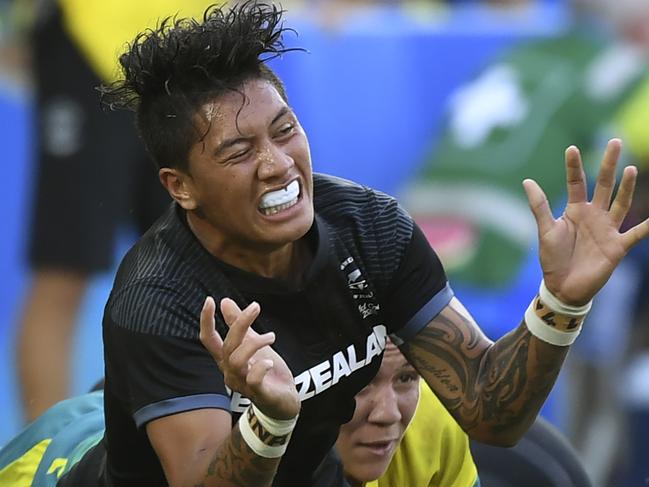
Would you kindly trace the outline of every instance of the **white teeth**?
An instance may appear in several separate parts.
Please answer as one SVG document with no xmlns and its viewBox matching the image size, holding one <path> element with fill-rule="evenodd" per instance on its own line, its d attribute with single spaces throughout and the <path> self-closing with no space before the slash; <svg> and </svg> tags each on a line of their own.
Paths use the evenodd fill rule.
<svg viewBox="0 0 649 487">
<path fill-rule="evenodd" d="M 298 199 L 299 198 L 294 198 L 294 199 L 285 204 L 267 208 L 261 209 L 262 213 L 267 216 L 273 215 L 279 212 L 289 208 L 293 206 L 297 203 Z"/>
<path fill-rule="evenodd" d="M 300 188 L 297 181 L 293 181 L 284 188 L 264 194 L 261 199 L 260 208 L 265 214 L 273 214 L 276 213 L 291 206 L 296 203 L 300 193 Z"/>
</svg>

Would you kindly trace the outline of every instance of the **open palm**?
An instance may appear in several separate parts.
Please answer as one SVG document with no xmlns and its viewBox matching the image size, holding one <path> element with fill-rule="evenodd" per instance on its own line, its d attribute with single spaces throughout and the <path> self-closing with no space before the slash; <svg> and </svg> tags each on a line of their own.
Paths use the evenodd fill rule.
<svg viewBox="0 0 649 487">
<path fill-rule="evenodd" d="M 568 202 L 562 216 L 557 219 L 553 217 L 547 198 L 538 184 L 532 180 L 525 180 L 523 184 L 538 227 L 540 260 L 546 285 L 551 292 L 566 304 L 580 305 L 589 301 L 606 282 L 619 262 L 633 246 L 649 234 L 649 219 L 621 234 L 619 230 L 631 205 L 638 170 L 632 166 L 625 167 L 616 196 L 611 203 L 616 181 L 616 167 L 621 149 L 621 141 L 613 138 L 608 144 L 601 165 L 592 200 L 588 201 L 587 184 L 579 150 L 573 146 L 568 148 L 565 155 L 568 196 Z"/>
</svg>

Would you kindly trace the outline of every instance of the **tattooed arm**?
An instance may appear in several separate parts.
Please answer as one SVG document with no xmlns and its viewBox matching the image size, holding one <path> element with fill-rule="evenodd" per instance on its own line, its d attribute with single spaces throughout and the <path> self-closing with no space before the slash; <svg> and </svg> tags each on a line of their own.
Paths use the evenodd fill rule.
<svg viewBox="0 0 649 487">
<path fill-rule="evenodd" d="M 558 347 L 542 342 L 531 335 L 523 324 L 494 343 L 485 336 L 458 300 L 454 297 L 450 304 L 418 334 L 401 348 L 408 359 L 417 369 L 461 426 L 473 437 L 484 442 L 506 446 L 514 444 L 532 423 L 553 385 L 567 351 L 567 347 Z"/>
<path fill-rule="evenodd" d="M 478 439 L 507 445 L 517 441 L 534 419 L 554 382 L 568 349 L 548 344 L 531 335 L 524 323 L 493 344 L 484 336 L 458 300 L 454 300 L 413 339 L 403 347 L 403 352 L 423 376 L 464 429 Z M 579 150 L 574 146 L 567 148 L 565 156 L 568 203 L 560 218 L 554 218 L 545 195 L 539 185 L 531 180 L 524 181 L 525 191 L 538 228 L 540 261 L 547 289 L 560 301 L 569 305 L 581 306 L 590 301 L 606 282 L 617 265 L 630 249 L 649 234 L 649 218 L 621 234 L 619 230 L 631 205 L 637 173 L 634 167 L 625 167 L 616 195 L 612 198 L 616 182 L 616 165 L 621 149 L 621 141 L 613 138 L 608 144 L 600 168 L 592 199 L 588 201 L 587 185 Z"/>
<path fill-rule="evenodd" d="M 230 487 L 259 486 L 263 487 L 270 486 L 275 475 L 280 458 L 270 459 L 263 458 L 254 453 L 242 438 L 237 425 L 232 429 L 230 413 L 217 409 L 202 409 L 169 416 L 153 421 L 147 425 L 147 434 L 158 456 L 170 486 L 204 487 L 217 486 Z"/>
<path fill-rule="evenodd" d="M 159 418 L 147 424 L 147 435 L 160 461 L 169 485 L 184 487 L 236 487 L 257 486 L 266 487 L 271 485 L 280 462 L 277 452 L 272 452 L 273 458 L 265 458 L 253 451 L 242 435 L 238 423 L 232 429 L 230 413 L 219 409 L 199 409 Z M 252 303 L 242 310 L 229 298 L 221 300 L 220 309 L 229 331 L 224 340 L 215 329 L 215 303 L 212 297 L 207 297 L 200 318 L 200 340 L 213 357 L 224 376 L 225 383 L 231 390 L 239 392 L 246 397 L 263 413 L 276 420 L 284 421 L 296 418 L 300 410 L 300 403 L 292 374 L 283 360 L 270 346 L 275 340 L 274 333 L 258 334 L 250 327 L 261 311 L 258 303 Z"/>
</svg>

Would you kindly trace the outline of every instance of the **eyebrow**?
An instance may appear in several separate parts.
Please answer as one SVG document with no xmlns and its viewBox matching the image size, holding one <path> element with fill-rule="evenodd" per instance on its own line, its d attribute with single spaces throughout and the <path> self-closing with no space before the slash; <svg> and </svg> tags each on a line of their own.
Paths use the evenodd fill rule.
<svg viewBox="0 0 649 487">
<path fill-rule="evenodd" d="M 229 148 L 241 142 L 245 142 L 252 137 L 238 136 L 240 137 L 236 137 L 222 141 L 215 149 L 213 153 L 217 155 Z M 291 109 L 287 106 L 283 106 L 278 112 L 273 119 L 270 124 L 271 127 L 274 124 L 285 115 L 291 112 Z"/>
<path fill-rule="evenodd" d="M 418 372 L 415 367 L 408 362 L 405 363 L 398 367 L 399 368 L 396 370 L 400 372 L 405 370 L 410 371 L 414 371 L 418 373 Z"/>
</svg>

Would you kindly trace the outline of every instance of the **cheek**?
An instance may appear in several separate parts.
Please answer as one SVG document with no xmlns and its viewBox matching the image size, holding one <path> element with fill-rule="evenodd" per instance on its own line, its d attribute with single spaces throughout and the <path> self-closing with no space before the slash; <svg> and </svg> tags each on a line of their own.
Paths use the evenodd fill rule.
<svg viewBox="0 0 649 487">
<path fill-rule="evenodd" d="M 419 397 L 419 393 L 418 389 L 414 389 L 408 393 L 401 396 L 399 402 L 399 409 L 402 417 L 401 422 L 403 430 L 402 434 L 414 416 L 417 406 Z"/>
<path fill-rule="evenodd" d="M 344 464 L 346 465 L 349 463 L 351 452 L 351 446 L 352 442 L 349 430 L 343 427 L 340 431 L 336 443 L 336 448 Z"/>
<path fill-rule="evenodd" d="M 356 409 L 352 418 L 348 423 L 341 426 L 336 444 L 336 447 L 344 461 L 347 462 L 353 454 L 353 445 L 358 439 L 360 429 L 364 423 L 363 418 L 366 417 L 366 413 L 363 409 L 363 403 L 357 399 Z"/>
<path fill-rule="evenodd" d="M 306 137 L 303 133 L 294 137 L 287 148 L 287 152 L 292 159 L 301 167 L 311 167 L 310 158 L 310 148 Z"/>
<path fill-rule="evenodd" d="M 248 200 L 253 191 L 251 187 L 254 177 L 246 171 L 242 164 L 238 171 L 227 171 L 219 177 L 208 180 L 203 188 L 203 194 L 219 208 L 230 206 L 237 208 L 241 206 L 242 201 Z"/>
</svg>

